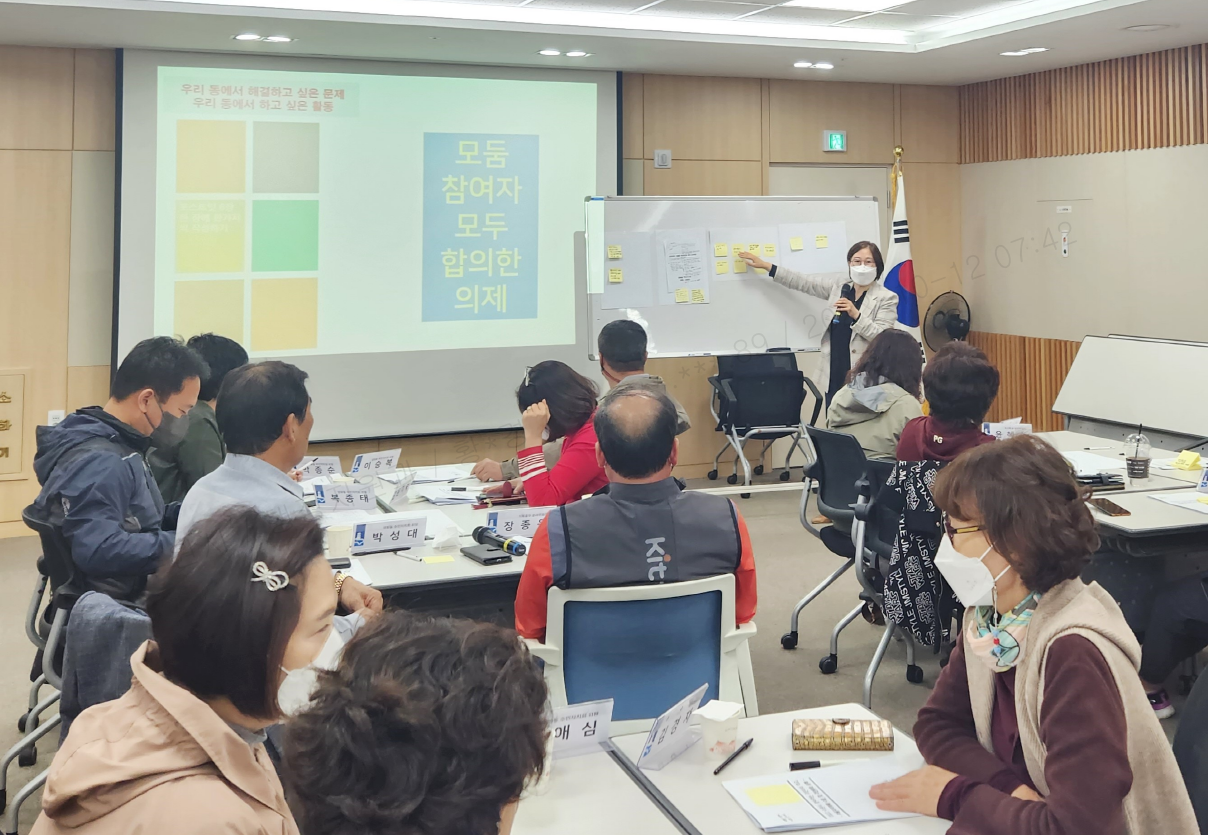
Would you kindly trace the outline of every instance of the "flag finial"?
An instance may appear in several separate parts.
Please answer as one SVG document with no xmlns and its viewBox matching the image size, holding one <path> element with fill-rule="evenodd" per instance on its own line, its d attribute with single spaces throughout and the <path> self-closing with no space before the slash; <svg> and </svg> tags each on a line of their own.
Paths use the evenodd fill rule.
<svg viewBox="0 0 1208 835">
<path fill-rule="evenodd" d="M 903 157 L 904 150 L 901 145 L 897 145 L 894 149 L 895 162 L 900 162 L 902 155 Z"/>
</svg>

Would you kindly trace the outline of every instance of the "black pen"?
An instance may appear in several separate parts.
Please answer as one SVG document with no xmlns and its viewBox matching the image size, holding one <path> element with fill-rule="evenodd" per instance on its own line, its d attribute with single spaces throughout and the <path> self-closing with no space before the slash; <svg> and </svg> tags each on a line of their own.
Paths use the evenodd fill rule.
<svg viewBox="0 0 1208 835">
<path fill-rule="evenodd" d="M 820 768 L 822 764 L 821 761 L 802 761 L 798 762 L 793 762 L 789 764 L 790 771 L 796 771 Z"/>
<path fill-rule="evenodd" d="M 741 754 L 749 748 L 753 742 L 753 738 L 750 738 L 737 749 L 720 765 L 712 772 L 716 776 Z"/>
<path fill-rule="evenodd" d="M 449 490 L 453 491 L 466 492 L 469 488 L 463 486 L 461 487 L 454 486 L 449 488 Z"/>
</svg>

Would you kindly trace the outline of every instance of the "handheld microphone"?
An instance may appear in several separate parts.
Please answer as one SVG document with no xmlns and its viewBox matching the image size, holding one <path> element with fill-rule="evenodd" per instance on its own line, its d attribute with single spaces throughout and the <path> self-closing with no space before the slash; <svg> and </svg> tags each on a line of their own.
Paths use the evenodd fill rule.
<svg viewBox="0 0 1208 835">
<path fill-rule="evenodd" d="M 513 556 L 524 556 L 527 550 L 526 545 L 514 538 L 504 538 L 488 527 L 484 526 L 474 527 L 472 538 L 479 544 L 493 546 Z"/>
<path fill-rule="evenodd" d="M 855 293 L 853 285 L 849 283 L 844 285 L 841 292 L 841 297 L 849 300 L 850 301 L 854 301 Z M 840 323 L 845 313 L 836 309 L 832 321 L 833 325 Z"/>
</svg>

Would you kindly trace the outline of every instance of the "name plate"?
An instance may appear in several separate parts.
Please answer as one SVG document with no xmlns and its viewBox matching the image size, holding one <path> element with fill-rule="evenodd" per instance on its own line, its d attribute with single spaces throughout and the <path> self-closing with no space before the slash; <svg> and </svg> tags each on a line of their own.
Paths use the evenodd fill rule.
<svg viewBox="0 0 1208 835">
<path fill-rule="evenodd" d="M 532 537 L 540 523 L 553 507 L 516 507 L 490 511 L 487 518 L 487 526 L 499 534 L 505 536 L 519 535 Z"/>
<path fill-rule="evenodd" d="M 348 475 L 380 475 L 386 473 L 393 473 L 397 468 L 397 462 L 401 452 L 401 448 L 391 450 L 359 454 L 354 459 L 353 464 L 349 471 Z"/>
<path fill-rule="evenodd" d="M 391 551 L 414 547 L 424 542 L 427 519 L 426 515 L 420 514 L 395 515 L 388 514 L 369 521 L 357 523 L 354 527 L 351 554 L 356 555 L 385 551 Z"/>
<path fill-rule="evenodd" d="M 330 512 L 348 510 L 373 510 L 376 506 L 376 499 L 372 485 L 348 484 L 315 484 L 315 507 L 322 512 Z"/>
<path fill-rule="evenodd" d="M 601 742 L 608 739 L 613 708 L 613 699 L 574 704 L 554 709 L 550 727 L 553 743 L 553 757 L 558 758 L 570 757 L 599 751 Z"/>
<path fill-rule="evenodd" d="M 342 466 L 338 456 L 318 456 L 311 459 L 300 469 L 305 479 L 315 478 L 323 476 L 343 475 Z"/>
</svg>

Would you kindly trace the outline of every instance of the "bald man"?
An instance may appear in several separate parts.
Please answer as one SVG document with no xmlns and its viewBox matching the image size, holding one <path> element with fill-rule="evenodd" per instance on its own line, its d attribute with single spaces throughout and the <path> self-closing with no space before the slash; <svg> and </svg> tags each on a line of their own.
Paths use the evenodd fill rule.
<svg viewBox="0 0 1208 835">
<path fill-rule="evenodd" d="M 671 475 L 678 453 L 676 406 L 666 395 L 640 388 L 616 393 L 598 407 L 593 423 L 597 436 L 596 456 L 611 484 L 608 492 L 551 511 L 537 529 L 518 588 L 515 606 L 516 630 L 524 637 L 544 640 L 546 625 L 546 603 L 548 588 L 593 588 L 678 582 L 731 573 L 736 577 L 736 620 L 739 625 L 754 617 L 757 599 L 754 559 L 746 525 L 734 504 L 724 497 L 681 489 Z"/>
</svg>

